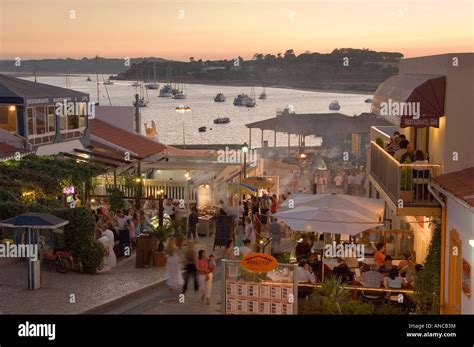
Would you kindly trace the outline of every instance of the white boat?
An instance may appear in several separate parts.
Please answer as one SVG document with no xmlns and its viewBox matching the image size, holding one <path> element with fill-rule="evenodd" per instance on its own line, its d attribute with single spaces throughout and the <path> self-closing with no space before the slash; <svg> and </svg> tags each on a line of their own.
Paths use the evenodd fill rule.
<svg viewBox="0 0 474 347">
<path fill-rule="evenodd" d="M 136 81 L 132 83 L 131 86 L 134 87 L 139 87 L 140 86 L 140 82 L 138 81 Z"/>
<path fill-rule="evenodd" d="M 265 88 L 264 88 L 262 93 L 260 94 L 259 99 L 262 100 L 263 100 L 267 99 L 267 95 L 265 91 Z"/>
<path fill-rule="evenodd" d="M 144 98 L 139 98 L 138 101 L 138 107 L 146 107 L 148 105 L 148 101 L 145 101 Z M 135 100 L 132 105 L 136 107 L 137 104 Z"/>
<path fill-rule="evenodd" d="M 276 111 L 276 116 L 285 116 L 293 114 L 295 114 L 295 111 L 293 106 L 288 106 L 283 109 L 280 109 Z"/>
<path fill-rule="evenodd" d="M 241 93 L 243 94 L 240 94 L 235 98 L 234 99 L 233 105 L 238 106 L 255 107 L 256 105 L 255 98 L 253 98 L 247 95 L 247 94 Z"/>
<path fill-rule="evenodd" d="M 338 101 L 332 101 L 329 105 L 329 110 L 340 110 L 340 106 Z"/>
<path fill-rule="evenodd" d="M 240 94 L 235 98 L 234 99 L 233 105 L 238 106 L 246 106 L 247 102 L 250 97 L 247 95 L 243 93 L 241 94 Z"/>
<path fill-rule="evenodd" d="M 178 92 L 174 94 L 173 99 L 186 99 L 186 94 L 183 93 L 185 92 L 179 91 Z"/>
<path fill-rule="evenodd" d="M 214 101 L 217 102 L 225 102 L 226 100 L 226 98 L 223 93 L 219 93 L 215 96 Z"/>
<path fill-rule="evenodd" d="M 149 104 L 148 95 L 146 92 L 144 87 L 140 83 L 140 87 L 138 101 L 138 107 L 145 107 Z M 136 107 L 137 106 L 137 102 L 135 99 L 132 104 Z"/>
<path fill-rule="evenodd" d="M 153 82 L 151 83 L 146 83 L 144 88 L 154 90 L 159 89 L 159 85 L 156 81 L 156 65 L 154 61 L 153 64 Z"/>
<path fill-rule="evenodd" d="M 103 85 L 112 85 L 115 84 L 111 81 L 110 80 L 110 79 L 105 80 L 103 81 Z"/>
<path fill-rule="evenodd" d="M 229 118 L 225 116 L 220 116 L 222 117 L 219 117 L 215 119 L 214 120 L 214 124 L 226 124 L 230 122 L 230 119 Z"/>
<path fill-rule="evenodd" d="M 173 95 L 172 88 L 170 84 L 165 84 L 160 90 L 159 98 L 160 97 L 173 97 Z"/>
</svg>

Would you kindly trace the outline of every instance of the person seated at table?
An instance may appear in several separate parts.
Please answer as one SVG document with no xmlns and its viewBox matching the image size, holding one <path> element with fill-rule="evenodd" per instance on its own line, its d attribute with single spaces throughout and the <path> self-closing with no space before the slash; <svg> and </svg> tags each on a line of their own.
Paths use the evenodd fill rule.
<svg viewBox="0 0 474 347">
<path fill-rule="evenodd" d="M 393 288 L 397 289 L 402 288 L 402 284 L 401 279 L 399 275 L 398 269 L 396 267 L 392 267 L 389 272 L 388 277 L 387 275 L 384 279 L 384 286 L 387 288 Z"/>
<path fill-rule="evenodd" d="M 399 273 L 402 278 L 402 282 L 405 286 L 410 287 L 412 287 L 414 283 L 416 273 L 416 261 L 412 258 L 414 257 L 410 257 L 408 260 L 408 264 L 401 269 L 400 268 Z"/>
<path fill-rule="evenodd" d="M 364 255 L 369 256 L 373 255 L 376 251 L 376 249 L 373 245 L 369 237 L 369 233 L 368 232 L 364 232 L 363 231 L 362 236 L 358 241 L 358 243 L 364 245 Z"/>
<path fill-rule="evenodd" d="M 393 260 L 391 256 L 387 255 L 385 257 L 384 265 L 379 268 L 379 270 L 380 272 L 389 273 L 392 268 L 394 268 L 393 264 L 392 263 Z"/>
<path fill-rule="evenodd" d="M 403 258 L 405 259 L 400 260 L 399 264 L 398 265 L 398 270 L 400 270 L 406 266 L 408 265 L 408 259 L 413 256 L 412 252 L 410 251 L 405 251 L 403 254 Z"/>
<path fill-rule="evenodd" d="M 346 262 L 343 258 L 339 258 L 337 259 L 338 265 L 334 267 L 332 271 L 332 275 L 340 278 L 342 282 L 347 283 L 351 283 L 353 278 L 353 275 L 348 266 Z"/>
<path fill-rule="evenodd" d="M 374 255 L 374 260 L 375 264 L 377 267 L 378 268 L 382 267 L 385 263 L 385 257 L 384 248 L 384 244 L 382 243 L 377 243 L 376 248 L 377 250 Z"/>
<path fill-rule="evenodd" d="M 309 243 L 309 237 L 308 235 L 304 235 L 302 241 L 297 244 L 295 251 L 295 253 L 297 260 L 303 259 L 308 257 L 311 253 L 311 247 Z"/>
<path fill-rule="evenodd" d="M 363 284 L 364 287 L 371 288 L 380 288 L 382 284 L 383 276 L 378 270 L 377 272 L 377 267 L 374 263 L 370 265 L 370 270 L 362 274 Z"/>
<path fill-rule="evenodd" d="M 315 283 L 315 277 L 311 274 L 309 270 L 309 266 L 306 260 L 300 260 L 295 270 L 295 277 L 297 282 L 306 284 Z M 298 298 L 303 299 L 305 298 L 313 292 L 313 287 L 302 287 L 298 286 Z"/>
</svg>

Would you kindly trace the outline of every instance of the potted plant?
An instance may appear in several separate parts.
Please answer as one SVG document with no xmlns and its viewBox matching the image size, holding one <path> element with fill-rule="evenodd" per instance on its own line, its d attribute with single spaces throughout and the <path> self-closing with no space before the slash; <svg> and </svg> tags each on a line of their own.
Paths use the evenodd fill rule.
<svg viewBox="0 0 474 347">
<path fill-rule="evenodd" d="M 381 137 L 377 137 L 375 143 L 376 141 L 376 144 L 382 148 L 384 148 L 384 142 L 382 138 Z"/>
<path fill-rule="evenodd" d="M 158 241 L 156 249 L 153 252 L 153 262 L 155 266 L 166 266 L 166 256 L 164 250 L 164 244 L 169 237 L 171 236 L 172 232 L 172 228 L 167 225 L 161 226 L 154 224 L 150 224 L 149 229 L 149 234 L 150 234 L 156 237 Z"/>
<path fill-rule="evenodd" d="M 413 201 L 413 177 L 412 170 L 411 166 L 406 165 L 408 166 L 402 166 L 401 170 L 400 181 L 400 198 L 404 203 Z M 411 161 L 408 157 L 405 163 L 406 164 L 411 164 Z"/>
<path fill-rule="evenodd" d="M 181 249 L 184 240 L 186 236 L 186 221 L 184 218 L 180 220 L 172 220 L 171 223 L 171 227 L 173 230 L 173 235 L 171 236 L 175 237 L 176 241 L 176 246 Z"/>
</svg>

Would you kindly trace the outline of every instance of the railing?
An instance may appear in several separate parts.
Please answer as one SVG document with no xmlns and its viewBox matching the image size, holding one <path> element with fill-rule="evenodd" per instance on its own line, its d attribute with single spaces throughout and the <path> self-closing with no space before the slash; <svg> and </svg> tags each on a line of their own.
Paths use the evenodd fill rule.
<svg viewBox="0 0 474 347">
<path fill-rule="evenodd" d="M 384 142 L 388 142 L 390 139 L 390 137 L 397 128 L 396 126 L 372 126 L 370 129 L 370 141 L 374 141 L 375 142 L 377 138 L 381 138 Z"/>
<path fill-rule="evenodd" d="M 370 174 L 398 207 L 411 206 L 436 206 L 437 202 L 428 190 L 428 184 L 431 178 L 437 175 L 437 171 L 441 166 L 437 164 L 401 164 L 381 147 L 371 140 L 370 147 Z"/>
<path fill-rule="evenodd" d="M 166 186 L 163 180 L 144 179 L 141 189 L 141 198 L 154 198 L 158 197 L 160 191 L 163 190 L 165 195 L 174 200 L 186 200 L 186 183 L 182 182 L 166 182 Z M 98 179 L 96 182 L 97 184 L 92 194 L 98 196 L 107 196 L 107 188 L 113 188 L 115 187 L 114 183 L 109 181 Z M 116 186 L 122 192 L 126 198 L 134 198 L 138 197 L 138 187 L 131 187 L 120 182 Z M 189 201 L 196 201 L 196 190 L 192 187 L 188 185 Z"/>
</svg>

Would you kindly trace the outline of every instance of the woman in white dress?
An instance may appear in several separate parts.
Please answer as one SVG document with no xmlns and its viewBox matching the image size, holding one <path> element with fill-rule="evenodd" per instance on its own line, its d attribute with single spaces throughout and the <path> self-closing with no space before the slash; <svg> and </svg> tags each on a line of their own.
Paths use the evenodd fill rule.
<svg viewBox="0 0 474 347">
<path fill-rule="evenodd" d="M 167 261 L 166 266 L 168 277 L 167 284 L 171 291 L 172 290 L 183 288 L 184 280 L 182 274 L 182 268 L 183 258 L 178 247 L 176 245 L 176 239 L 172 236 L 168 241 L 165 251 L 167 255 Z"/>
<path fill-rule="evenodd" d="M 114 249 L 114 233 L 109 229 L 107 224 L 104 224 L 103 228 L 102 229 L 102 236 L 106 236 L 107 237 L 107 241 L 106 246 L 108 252 L 108 256 L 105 260 L 105 265 L 110 267 L 112 268 L 117 266 L 117 259 L 113 247 Z"/>
<path fill-rule="evenodd" d="M 245 235 L 244 239 L 249 239 L 251 242 L 251 248 L 253 248 L 254 243 L 255 245 L 256 237 L 252 222 L 249 216 L 246 219 L 245 231 Z"/>
</svg>

